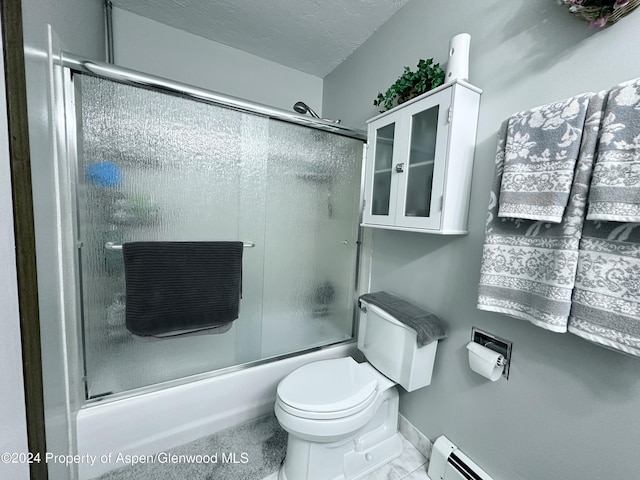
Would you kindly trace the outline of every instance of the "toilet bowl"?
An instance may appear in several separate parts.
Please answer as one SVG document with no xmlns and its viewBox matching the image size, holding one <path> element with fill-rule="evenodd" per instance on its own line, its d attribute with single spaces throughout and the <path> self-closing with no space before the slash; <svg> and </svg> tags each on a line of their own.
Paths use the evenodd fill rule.
<svg viewBox="0 0 640 480">
<path fill-rule="evenodd" d="M 402 454 L 402 441 L 397 431 L 398 393 L 393 383 L 367 363 L 358 363 L 350 357 L 317 362 L 301 367 L 282 381 L 278 387 L 275 409 L 276 416 L 281 425 L 289 434 L 286 459 L 280 474 L 279 480 L 299 480 L 357 479 Z"/>
<path fill-rule="evenodd" d="M 398 394 L 396 382 L 411 390 L 430 384 L 437 342 L 418 349 L 414 331 L 377 307 L 365 304 L 360 316 L 358 347 L 365 355 L 367 362 L 359 363 L 350 357 L 319 361 L 302 366 L 283 379 L 278 386 L 275 407 L 275 413 L 280 425 L 289 433 L 286 456 L 279 473 L 279 480 L 357 480 L 402 454 L 402 440 L 397 430 L 398 408 Z"/>
</svg>

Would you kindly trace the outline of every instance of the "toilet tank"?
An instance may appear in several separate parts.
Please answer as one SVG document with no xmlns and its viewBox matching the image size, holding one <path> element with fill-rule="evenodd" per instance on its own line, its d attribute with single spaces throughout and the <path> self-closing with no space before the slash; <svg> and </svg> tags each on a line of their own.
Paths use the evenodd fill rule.
<svg viewBox="0 0 640 480">
<path fill-rule="evenodd" d="M 418 348 L 416 331 L 403 324 L 377 306 L 361 301 L 358 336 L 358 348 L 365 356 L 370 364 L 387 377 L 404 387 L 408 392 L 429 385 L 431 381 L 437 346 L 437 341 Z"/>
</svg>

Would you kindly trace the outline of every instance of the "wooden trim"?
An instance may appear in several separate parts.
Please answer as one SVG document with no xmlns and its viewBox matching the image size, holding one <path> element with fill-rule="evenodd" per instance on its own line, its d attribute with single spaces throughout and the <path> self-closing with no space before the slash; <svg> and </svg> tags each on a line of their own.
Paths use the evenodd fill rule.
<svg viewBox="0 0 640 480">
<path fill-rule="evenodd" d="M 11 179 L 13 192 L 13 209 L 15 236 L 17 276 L 23 363 L 23 369 L 27 423 L 28 446 L 31 453 L 40 453 L 41 462 L 31 463 L 30 468 L 30 478 L 34 480 L 48 480 L 48 471 L 45 461 L 46 445 L 40 333 L 32 188 L 29 139 L 28 134 L 27 102 L 21 4 L 21 0 L 2 0 L 0 4 L 3 36 L 9 143 Z"/>
</svg>

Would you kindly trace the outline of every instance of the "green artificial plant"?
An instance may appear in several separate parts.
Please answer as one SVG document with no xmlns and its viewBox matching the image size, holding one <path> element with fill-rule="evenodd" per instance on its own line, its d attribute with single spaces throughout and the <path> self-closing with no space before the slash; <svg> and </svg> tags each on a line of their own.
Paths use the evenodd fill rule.
<svg viewBox="0 0 640 480">
<path fill-rule="evenodd" d="M 431 58 L 426 60 L 420 59 L 417 65 L 417 71 L 411 71 L 409 67 L 404 67 L 404 73 L 389 88 L 384 94 L 379 93 L 377 97 L 373 102 L 375 106 L 382 106 L 386 110 L 393 108 L 396 104 L 400 104 L 408 100 L 424 93 L 443 84 L 444 83 L 445 73 L 438 63 L 433 63 L 433 59 Z"/>
</svg>

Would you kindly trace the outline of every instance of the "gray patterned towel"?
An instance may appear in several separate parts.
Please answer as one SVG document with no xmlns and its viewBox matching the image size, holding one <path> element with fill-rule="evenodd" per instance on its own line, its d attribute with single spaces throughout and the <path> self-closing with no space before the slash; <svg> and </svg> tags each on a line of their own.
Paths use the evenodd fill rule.
<svg viewBox="0 0 640 480">
<path fill-rule="evenodd" d="M 505 121 L 501 127 L 496 158 L 496 173 L 490 200 L 480 278 L 478 304 L 478 309 L 498 312 L 529 321 L 540 327 L 556 332 L 566 332 L 578 258 L 578 247 L 583 225 L 586 200 L 602 113 L 605 92 L 600 92 L 589 99 L 580 150 L 567 206 L 561 223 L 505 218 L 499 218 L 497 214 L 505 155 L 504 151 L 509 123 Z"/>
<path fill-rule="evenodd" d="M 584 228 L 583 237 L 580 243 L 579 259 L 568 331 L 593 342 L 640 357 L 640 223 L 597 222 L 587 221 Z"/>
<path fill-rule="evenodd" d="M 592 94 L 585 94 L 514 115 L 509 120 L 500 193 L 498 216 L 560 223 L 568 202 L 580 147 L 587 106 Z"/>
<path fill-rule="evenodd" d="M 386 291 L 377 292 L 361 295 L 358 299 L 371 304 L 377 306 L 394 317 L 400 322 L 405 324 L 415 330 L 417 334 L 417 343 L 419 347 L 427 345 L 434 341 L 446 338 L 446 334 L 441 321 L 436 315 L 422 308 L 416 306 Z"/>
<path fill-rule="evenodd" d="M 640 78 L 622 84 L 611 90 L 608 96 L 595 166 L 589 195 L 587 220 L 601 220 L 625 222 L 640 222 Z"/>
</svg>

